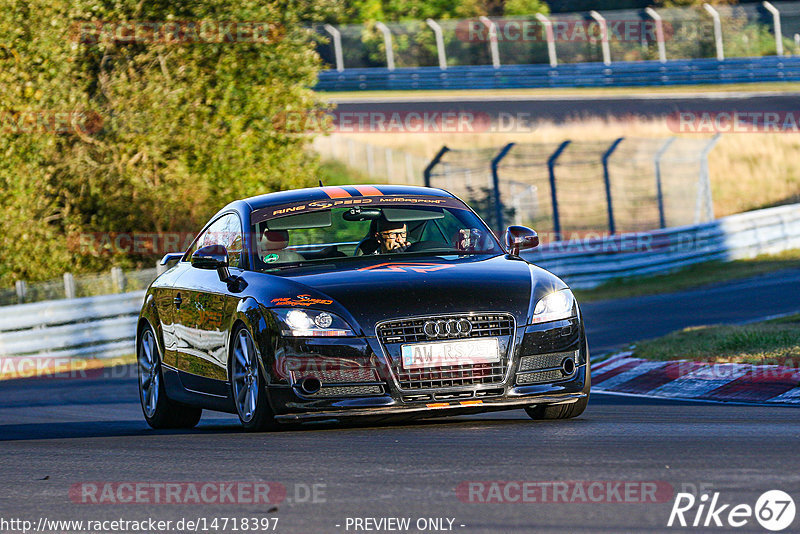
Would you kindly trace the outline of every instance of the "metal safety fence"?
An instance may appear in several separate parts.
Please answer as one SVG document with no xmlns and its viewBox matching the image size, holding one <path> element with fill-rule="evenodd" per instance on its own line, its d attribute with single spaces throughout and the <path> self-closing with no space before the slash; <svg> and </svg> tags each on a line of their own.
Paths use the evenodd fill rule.
<svg viewBox="0 0 800 534">
<path fill-rule="evenodd" d="M 718 140 L 718 135 L 710 139 L 664 138 L 620 138 L 610 142 L 512 143 L 493 149 L 453 150 L 443 146 L 424 171 L 425 185 L 444 188 L 465 200 L 498 232 L 508 224 L 531 226 L 539 231 L 542 241 L 555 241 L 588 233 L 611 234 L 702 223 L 714 219 L 707 160 L 708 154 Z"/>
<path fill-rule="evenodd" d="M 773 254 L 792 249 L 800 249 L 800 203 L 732 215 L 701 224 L 654 230 L 649 232 L 635 232 L 606 236 L 555 242 L 524 253 L 525 259 L 560 276 L 574 288 L 592 288 L 610 280 L 666 273 L 691 265 L 714 260 L 725 261 L 750 258 L 763 254 Z"/>
<path fill-rule="evenodd" d="M 599 62 L 609 65 L 614 62 L 661 61 L 688 59 L 800 55 L 800 2 L 763 2 L 752 4 L 635 9 L 501 17 L 477 17 L 469 19 L 419 20 L 386 23 L 375 20 L 364 24 L 335 26 L 328 24 L 315 26 L 320 56 L 331 69 L 342 72 L 352 69 L 384 68 L 389 70 L 435 66 L 443 71 L 450 67 L 488 65 L 494 66 L 547 64 L 553 67 L 560 65 Z"/>
<path fill-rule="evenodd" d="M 59 299 L 78 299 L 86 297 L 122 293 L 146 289 L 159 273 L 166 269 L 159 264 L 156 268 L 125 271 L 118 267 L 112 268 L 109 272 L 75 275 L 71 273 L 65 273 L 61 278 L 36 282 L 29 282 L 22 280 L 18 280 L 13 288 L 0 288 L 0 306 L 47 301 Z"/>
</svg>

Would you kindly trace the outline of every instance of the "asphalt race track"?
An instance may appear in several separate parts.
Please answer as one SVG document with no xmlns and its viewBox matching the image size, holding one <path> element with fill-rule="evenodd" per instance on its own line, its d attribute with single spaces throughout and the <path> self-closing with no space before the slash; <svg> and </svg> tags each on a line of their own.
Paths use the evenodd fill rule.
<svg viewBox="0 0 800 534">
<path fill-rule="evenodd" d="M 618 532 L 666 531 L 675 492 L 719 494 L 719 503 L 754 505 L 760 493 L 776 488 L 800 496 L 800 421 L 794 408 L 669 401 L 595 394 L 585 414 L 574 421 L 531 422 L 522 410 L 389 425 L 359 426 L 314 425 L 261 434 L 243 434 L 233 416 L 207 412 L 195 431 L 153 431 L 147 428 L 140 412 L 133 366 L 104 371 L 93 377 L 30 379 L 0 383 L 0 518 L 63 520 L 164 520 L 230 518 L 279 518 L 276 532 L 304 533 L 366 532 L 355 528 L 355 518 L 411 518 L 410 532 L 575 532 L 587 531 Z M 694 292 L 585 305 L 590 343 L 596 351 L 691 324 L 736 321 L 796 310 L 800 269 Z M 143 483 L 273 482 L 283 485 L 287 497 L 274 505 L 114 503 L 108 495 L 101 504 L 85 503 L 76 488 L 122 482 Z M 662 488 L 642 503 L 638 493 L 600 492 L 600 502 L 586 502 L 581 493 L 567 493 L 555 502 L 473 502 L 491 493 L 456 493 L 457 486 L 479 481 L 580 482 L 582 487 L 597 481 L 600 488 L 619 483 Z M 418 531 L 414 525 L 419 518 L 444 518 L 443 527 L 433 523 Z M 765 532 L 752 518 L 740 532 Z M 499 499 L 518 501 L 521 493 L 512 491 Z M 696 507 L 685 517 L 692 522 Z"/>
<path fill-rule="evenodd" d="M 354 97 L 338 98 L 334 92 L 327 95 L 330 101 L 335 102 L 339 113 L 373 112 L 384 113 L 403 112 L 444 112 L 485 113 L 496 119 L 500 114 L 519 115 L 532 121 L 543 120 L 558 122 L 574 119 L 617 117 L 618 118 L 634 115 L 650 118 L 660 118 L 677 112 L 716 113 L 737 111 L 741 113 L 787 112 L 796 113 L 799 94 L 793 93 L 756 92 L 740 93 L 721 92 L 697 94 L 686 93 L 610 96 L 597 95 L 577 96 L 533 96 L 529 94 L 517 96 L 503 94 L 485 97 L 436 96 L 382 97 L 373 99 L 369 97 Z"/>
</svg>

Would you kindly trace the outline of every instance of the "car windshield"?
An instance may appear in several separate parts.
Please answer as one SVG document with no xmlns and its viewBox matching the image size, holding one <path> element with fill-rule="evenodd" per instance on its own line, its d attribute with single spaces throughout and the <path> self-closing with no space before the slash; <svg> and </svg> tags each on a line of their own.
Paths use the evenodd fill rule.
<svg viewBox="0 0 800 534">
<path fill-rule="evenodd" d="M 293 207 L 271 210 L 271 217 L 253 224 L 253 230 L 257 271 L 299 263 L 335 261 L 342 258 L 368 255 L 451 254 L 497 254 L 503 251 L 493 234 L 473 212 L 454 199 L 447 199 L 446 205 L 412 205 L 404 204 L 340 207 L 310 211 L 306 205 L 300 213 L 292 213 Z M 254 213 L 253 221 L 260 218 Z M 282 215 L 288 209 L 290 214 Z"/>
</svg>

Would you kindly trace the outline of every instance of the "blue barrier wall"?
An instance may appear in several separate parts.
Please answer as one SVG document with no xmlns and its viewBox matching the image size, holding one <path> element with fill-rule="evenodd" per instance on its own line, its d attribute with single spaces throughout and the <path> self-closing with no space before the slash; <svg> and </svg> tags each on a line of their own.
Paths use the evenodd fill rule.
<svg viewBox="0 0 800 534">
<path fill-rule="evenodd" d="M 383 68 L 345 69 L 342 73 L 332 69 L 321 72 L 315 90 L 328 91 L 438 89 L 491 89 L 514 88 L 646 86 L 792 81 L 800 81 L 800 57 L 782 57 L 771 56 L 752 58 L 673 60 L 663 63 L 656 61 L 622 62 L 607 66 L 601 63 L 564 64 L 554 67 L 544 64 L 502 66 L 496 69 L 490 65 L 476 66 L 453 66 L 443 70 L 437 67 L 399 68 L 393 71 Z"/>
</svg>

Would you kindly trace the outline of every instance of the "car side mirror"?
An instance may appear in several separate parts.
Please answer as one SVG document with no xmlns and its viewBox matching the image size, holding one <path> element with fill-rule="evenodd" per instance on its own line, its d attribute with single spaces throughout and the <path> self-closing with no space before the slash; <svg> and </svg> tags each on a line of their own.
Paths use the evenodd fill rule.
<svg viewBox="0 0 800 534">
<path fill-rule="evenodd" d="M 219 245 L 209 245 L 196 250 L 191 257 L 191 265 L 196 268 L 210 270 L 217 270 L 220 280 L 226 283 L 230 278 L 230 273 L 228 267 L 228 253 L 226 247 Z"/>
<path fill-rule="evenodd" d="M 509 226 L 505 233 L 505 242 L 507 250 L 514 256 L 518 256 L 520 251 L 537 247 L 539 244 L 538 234 L 532 229 L 522 226 Z"/>
</svg>

